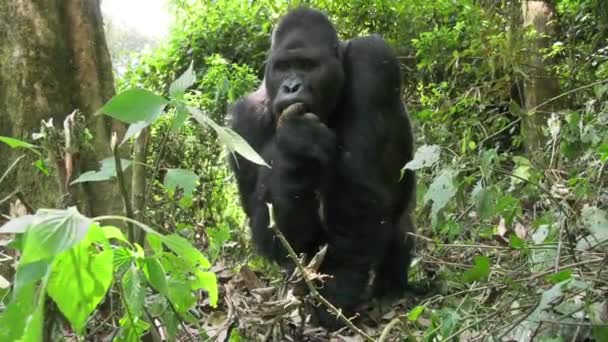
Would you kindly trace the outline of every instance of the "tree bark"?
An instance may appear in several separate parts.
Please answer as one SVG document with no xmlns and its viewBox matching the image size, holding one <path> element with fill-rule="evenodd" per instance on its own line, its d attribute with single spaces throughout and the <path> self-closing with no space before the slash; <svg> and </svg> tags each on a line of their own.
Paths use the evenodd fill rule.
<svg viewBox="0 0 608 342">
<path fill-rule="evenodd" d="M 531 161 L 538 165 L 545 165 L 548 159 L 544 152 L 546 140 L 543 130 L 547 123 L 549 113 L 558 108 L 558 103 L 550 100 L 559 95 L 559 80 L 547 70 L 547 61 L 543 58 L 542 50 L 551 46 L 551 38 L 556 32 L 556 17 L 553 3 L 548 0 L 536 0 L 534 1 L 522 1 L 523 25 L 525 29 L 532 28 L 538 33 L 529 45 L 528 57 L 526 71 L 528 78 L 524 81 L 525 99 L 525 112 L 521 127 L 525 145 L 531 157 Z"/>
<path fill-rule="evenodd" d="M 122 132 L 121 125 L 112 126 L 108 117 L 92 115 L 114 94 L 114 84 L 110 58 L 104 36 L 99 0 L 21 0 L 17 1 L 0 1 L 0 135 L 31 141 L 32 133 L 39 131 L 41 120 L 53 119 L 54 127 L 61 127 L 66 116 L 78 108 L 87 119 L 87 126 L 93 137 L 90 142 L 93 151 L 79 156 L 76 168 L 85 171 L 98 168 L 98 161 L 111 155 L 109 141 L 112 128 Z M 52 177 L 45 177 L 28 163 L 22 163 L 11 180 L 0 185 L 0 194 L 6 194 L 18 186 L 34 207 L 55 207 L 62 204 L 57 203 L 58 191 Z M 85 199 L 79 199 L 81 211 L 89 215 L 97 215 L 122 212 L 122 202 L 114 182 L 84 183 Z M 24 151 L 13 151 L 0 144 L 0 172 L 6 169 L 11 161 Z"/>
</svg>

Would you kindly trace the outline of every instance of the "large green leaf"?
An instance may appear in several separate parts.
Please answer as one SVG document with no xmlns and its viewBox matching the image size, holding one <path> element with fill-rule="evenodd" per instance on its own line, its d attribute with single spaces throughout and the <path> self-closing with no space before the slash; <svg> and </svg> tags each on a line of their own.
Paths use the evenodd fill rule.
<svg viewBox="0 0 608 342">
<path fill-rule="evenodd" d="M 456 194 L 457 189 L 454 183 L 455 178 L 458 173 L 458 171 L 451 169 L 444 169 L 440 175 L 435 178 L 425 195 L 424 202 L 432 201 L 432 209 L 431 211 L 433 224 L 437 223 L 437 216 L 440 210 L 444 208 L 452 197 Z"/>
<path fill-rule="evenodd" d="M 109 157 L 100 161 L 100 169 L 97 171 L 89 171 L 85 172 L 79 176 L 76 180 L 72 181 L 71 184 L 81 183 L 85 182 L 89 182 L 106 181 L 116 177 L 116 165 L 114 157 Z M 124 172 L 131 164 L 130 160 L 121 159 L 121 167 Z"/>
<path fill-rule="evenodd" d="M 477 281 L 485 279 L 489 276 L 490 272 L 490 264 L 491 266 L 490 260 L 487 256 L 479 255 L 474 257 L 473 262 L 474 260 L 474 267 L 464 272 L 463 277 L 464 282 L 470 282 Z"/>
<path fill-rule="evenodd" d="M 143 89 L 134 88 L 125 91 L 115 96 L 106 103 L 98 112 L 103 113 L 123 122 L 133 124 L 142 121 L 152 123 L 161 114 L 168 102 L 165 98 Z"/>
<path fill-rule="evenodd" d="M 178 99 L 182 97 L 187 89 L 193 85 L 196 81 L 196 77 L 195 73 L 193 69 L 193 62 L 191 62 L 187 70 L 174 81 L 170 86 L 169 92 L 173 97 Z"/>
<path fill-rule="evenodd" d="M 42 294 L 37 294 L 37 288 L 34 284 L 30 284 L 18 294 L 14 296 L 4 312 L 0 316 L 0 341 L 18 341 L 37 342 L 42 341 L 42 315 L 44 308 L 44 301 L 38 299 Z"/>
<path fill-rule="evenodd" d="M 123 292 L 123 298 L 127 305 L 131 316 L 136 317 L 140 317 L 143 315 L 143 311 L 146 287 L 144 286 L 142 277 L 139 269 L 133 263 L 130 268 L 125 273 L 122 278 L 121 284 Z"/>
<path fill-rule="evenodd" d="M 168 169 L 164 179 L 164 185 L 166 189 L 172 192 L 176 190 L 178 186 L 183 189 L 184 193 L 184 197 L 191 198 L 194 190 L 195 190 L 199 177 L 191 171 L 182 169 Z"/>
<path fill-rule="evenodd" d="M 195 281 L 192 282 L 191 287 L 194 290 L 202 289 L 206 291 L 209 295 L 209 302 L 212 307 L 216 307 L 218 299 L 218 291 L 217 278 L 214 272 L 206 272 L 198 270 L 194 272 L 195 277 Z"/>
<path fill-rule="evenodd" d="M 111 284 L 113 273 L 113 253 L 108 241 L 102 229 L 96 225 L 92 225 L 85 239 L 73 248 L 61 254 L 53 268 L 48 287 L 49 296 L 53 299 L 63 314 L 69 321 L 77 332 L 82 334 L 89 316 L 105 296 Z"/>
<path fill-rule="evenodd" d="M 404 167 L 404 169 L 417 170 L 419 169 L 433 166 L 439 160 L 441 151 L 439 145 L 423 145 L 418 148 L 415 154 L 414 159 L 407 163 Z"/>
<path fill-rule="evenodd" d="M 169 291 L 167 281 L 166 275 L 162 265 L 157 258 L 153 257 L 149 257 L 144 260 L 144 272 L 149 282 L 152 286 L 155 289 L 161 294 L 167 296 Z"/>
<path fill-rule="evenodd" d="M 10 147 L 14 149 L 17 148 L 25 148 L 30 150 L 37 154 L 41 153 L 35 149 L 39 148 L 38 146 L 34 145 L 28 143 L 14 138 L 2 136 L 0 136 L 0 142 L 7 144 Z"/>
<path fill-rule="evenodd" d="M 219 126 L 210 118 L 198 109 L 189 106 L 188 109 L 191 114 L 200 124 L 211 127 L 218 135 L 218 138 L 222 144 L 224 144 L 229 151 L 238 153 L 248 160 L 256 164 L 271 168 L 264 160 L 242 137 L 232 130 L 228 128 Z"/>
<path fill-rule="evenodd" d="M 578 242 L 577 247 L 581 249 L 587 249 L 599 245 L 607 246 L 608 242 L 608 214 L 606 211 L 593 206 L 586 206 L 582 209 L 581 213 L 583 224 L 586 230 L 591 234 Z"/>
<path fill-rule="evenodd" d="M 204 257 L 200 251 L 193 247 L 191 243 L 184 238 L 180 236 L 175 234 L 171 234 L 162 238 L 164 244 L 168 247 L 174 252 L 182 258 L 193 266 L 198 266 L 207 269 L 211 266 L 208 260 Z"/>
<path fill-rule="evenodd" d="M 50 259 L 71 248 L 82 240 L 86 235 L 90 227 L 93 222 L 88 218 L 80 214 L 75 207 L 71 207 L 65 210 L 40 210 L 34 215 L 33 220 L 26 232 L 23 247 L 23 252 L 20 263 L 25 264 L 44 259 Z"/>
</svg>

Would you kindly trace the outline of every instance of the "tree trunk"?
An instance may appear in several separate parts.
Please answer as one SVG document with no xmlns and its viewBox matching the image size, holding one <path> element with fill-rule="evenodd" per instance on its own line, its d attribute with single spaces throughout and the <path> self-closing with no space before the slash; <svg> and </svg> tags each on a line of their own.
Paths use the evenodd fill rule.
<svg viewBox="0 0 608 342">
<path fill-rule="evenodd" d="M 104 36 L 99 0 L 14 0 L 0 2 L 0 135 L 31 141 L 32 133 L 39 131 L 41 120 L 53 119 L 54 126 L 60 128 L 67 115 L 78 108 L 86 118 L 87 126 L 93 137 L 91 143 L 93 152 L 84 153 L 79 156 L 75 168 L 84 171 L 98 168 L 98 161 L 111 155 L 109 140 L 112 128 L 108 117 L 92 115 L 114 94 L 114 84 L 110 58 Z M 17 186 L 35 208 L 61 206 L 58 202 L 58 190 L 52 178 L 45 176 L 28 163 L 21 162 L 11 180 L 0 185 L 0 198 Z M 122 212 L 122 202 L 115 184 L 111 181 L 84 184 L 85 199 L 78 199 L 81 211 L 89 215 L 97 215 Z M 12 151 L 0 143 L 0 173 L 6 170 L 11 161 L 24 151 Z M 116 125 L 115 129 L 122 131 L 120 126 Z"/>
<path fill-rule="evenodd" d="M 533 162 L 538 165 L 546 165 L 548 158 L 543 151 L 546 141 L 543 129 L 546 125 L 550 113 L 558 107 L 558 103 L 549 100 L 559 95 L 559 81 L 547 69 L 547 62 L 543 57 L 542 50 L 551 46 L 551 38 L 556 32 L 556 18 L 553 4 L 550 0 L 522 1 L 523 28 L 533 28 L 537 34 L 534 39 L 530 42 L 529 47 L 526 72 L 528 76 L 524 84 L 525 94 L 525 114 L 522 120 L 522 129 L 525 145 Z"/>
</svg>

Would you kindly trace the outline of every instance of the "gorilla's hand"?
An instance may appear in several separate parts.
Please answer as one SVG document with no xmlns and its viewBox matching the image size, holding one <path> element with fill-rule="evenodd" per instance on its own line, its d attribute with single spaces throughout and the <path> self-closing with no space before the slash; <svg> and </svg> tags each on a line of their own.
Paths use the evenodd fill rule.
<svg viewBox="0 0 608 342">
<path fill-rule="evenodd" d="M 308 160 L 310 161 L 319 162 L 321 166 L 327 165 L 333 158 L 336 151 L 336 136 L 315 114 L 306 112 L 304 105 L 300 103 L 295 103 L 286 108 L 281 114 L 278 120 L 277 125 L 276 137 L 279 150 L 290 159 Z"/>
</svg>

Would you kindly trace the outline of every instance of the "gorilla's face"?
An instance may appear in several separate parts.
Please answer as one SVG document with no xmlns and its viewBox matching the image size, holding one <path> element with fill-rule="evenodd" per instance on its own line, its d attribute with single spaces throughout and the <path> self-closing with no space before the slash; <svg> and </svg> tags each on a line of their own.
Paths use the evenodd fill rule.
<svg viewBox="0 0 608 342">
<path fill-rule="evenodd" d="M 313 28 L 300 26 L 290 27 L 289 22 L 283 22 L 273 37 L 271 53 L 267 62 L 265 79 L 272 113 L 278 117 L 290 105 L 296 103 L 302 103 L 307 111 L 315 114 L 323 121 L 327 120 L 337 105 L 344 85 L 344 73 L 340 56 L 338 39 L 332 25 L 327 21 L 326 25 L 321 25 Z"/>
</svg>

